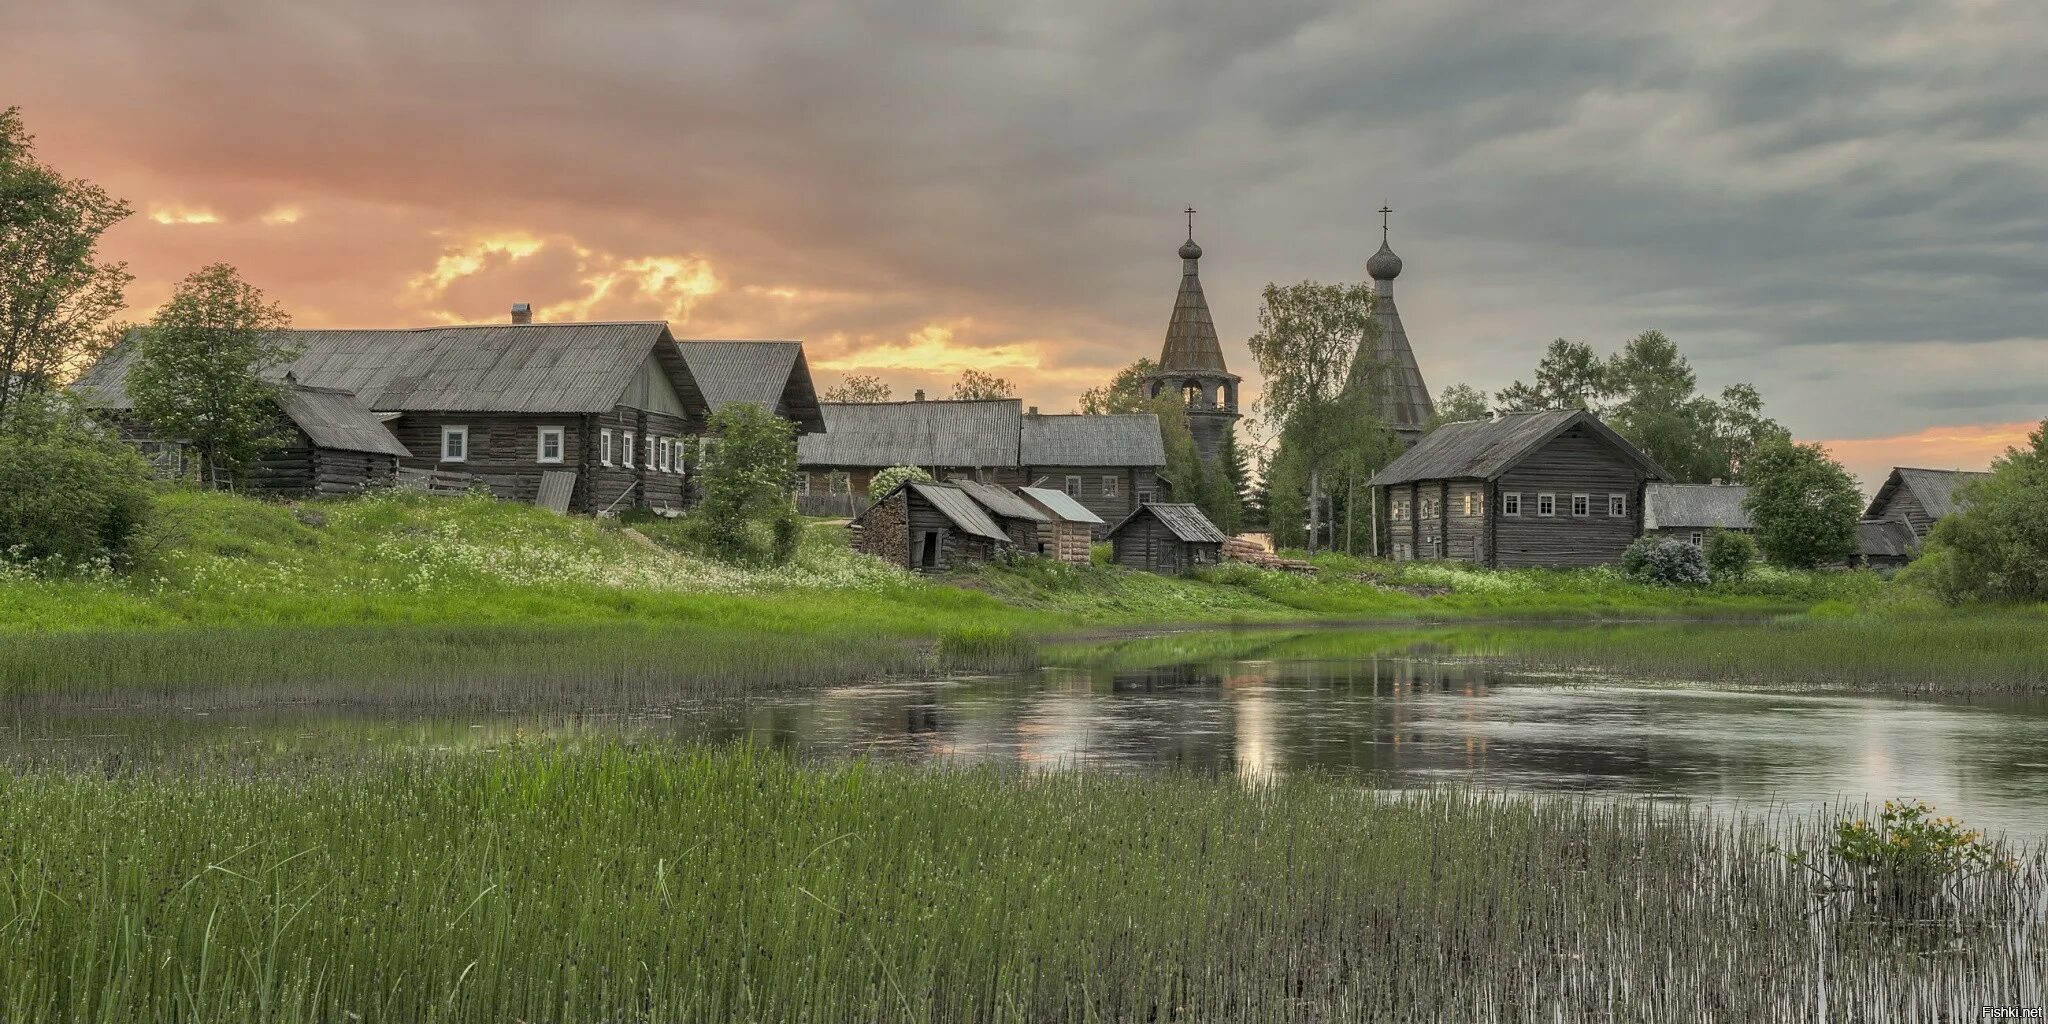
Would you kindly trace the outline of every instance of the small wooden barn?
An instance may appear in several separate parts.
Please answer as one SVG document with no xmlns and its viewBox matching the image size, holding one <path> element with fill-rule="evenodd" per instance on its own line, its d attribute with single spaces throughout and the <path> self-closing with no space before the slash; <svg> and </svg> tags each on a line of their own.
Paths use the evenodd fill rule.
<svg viewBox="0 0 2048 1024">
<path fill-rule="evenodd" d="M 1900 522 L 1908 527 L 1917 541 L 1924 541 L 1934 524 L 1956 509 L 1956 491 L 1965 484 L 1988 477 L 1989 473 L 1905 467 L 1894 467 L 1864 513 L 1863 520 Z"/>
<path fill-rule="evenodd" d="M 1679 484 L 1653 481 L 1644 485 L 1642 535 L 1683 540 L 1695 546 L 1703 546 L 1707 538 L 1716 531 L 1751 532 L 1753 527 L 1743 506 L 1749 494 L 1748 486 L 1720 484 Z"/>
<path fill-rule="evenodd" d="M 1017 493 L 1047 516 L 1047 521 L 1041 525 L 1037 539 L 1037 549 L 1040 554 L 1073 564 L 1088 564 L 1092 558 L 1092 540 L 1096 531 L 1106 529 L 1106 525 L 1100 517 L 1062 490 L 1036 487 L 1021 487 Z"/>
<path fill-rule="evenodd" d="M 983 509 L 1003 531 L 1015 549 L 1022 552 L 1037 553 L 1040 531 L 1048 523 L 1048 516 L 1007 488 L 963 478 L 956 478 L 949 481 Z"/>
<path fill-rule="evenodd" d="M 919 481 L 907 481 L 885 495 L 850 523 L 854 548 L 921 572 L 937 572 L 987 563 L 1013 544 L 1009 536 L 976 502 L 957 486 Z"/>
<path fill-rule="evenodd" d="M 1115 562 L 1127 568 L 1172 575 L 1220 563 L 1222 546 L 1229 539 L 1194 504 L 1154 503 L 1144 504 L 1108 531 L 1108 538 L 1113 547 Z"/>
<path fill-rule="evenodd" d="M 1639 534 L 1645 484 L 1669 479 L 1668 474 L 1622 437 L 1584 410 L 1550 410 L 1502 415 L 1494 419 L 1448 423 L 1434 430 L 1372 479 L 1386 544 L 1376 546 L 1398 560 L 1458 560 L 1489 567 L 1572 567 L 1616 563 Z"/>
<path fill-rule="evenodd" d="M 322 497 L 354 495 L 369 487 L 390 485 L 401 462 L 412 454 L 386 427 L 382 418 L 361 404 L 351 392 L 286 383 L 279 388 L 278 400 L 284 444 L 261 455 L 250 473 L 248 485 L 250 492 L 281 497 Z"/>
<path fill-rule="evenodd" d="M 1899 520 L 1864 520 L 1858 524 L 1859 552 L 1851 567 L 1866 567 L 1884 572 L 1894 571 L 1906 565 L 1915 555 L 1919 547 L 1919 539 L 1908 524 Z"/>
</svg>

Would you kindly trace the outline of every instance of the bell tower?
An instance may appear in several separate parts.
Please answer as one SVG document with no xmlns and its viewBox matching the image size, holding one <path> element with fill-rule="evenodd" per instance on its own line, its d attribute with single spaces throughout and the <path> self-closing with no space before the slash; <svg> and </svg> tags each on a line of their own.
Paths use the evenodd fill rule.
<svg viewBox="0 0 2048 1024">
<path fill-rule="evenodd" d="M 1167 394 L 1178 394 L 1185 407 L 1197 451 L 1205 466 L 1214 469 L 1223 441 L 1239 419 L 1238 388 L 1241 378 L 1227 370 L 1199 277 L 1199 261 L 1204 251 L 1192 238 L 1193 207 L 1185 211 L 1188 218 L 1188 236 L 1177 252 L 1182 262 L 1182 275 L 1157 368 L 1148 376 L 1147 393 L 1154 398 Z"/>
</svg>

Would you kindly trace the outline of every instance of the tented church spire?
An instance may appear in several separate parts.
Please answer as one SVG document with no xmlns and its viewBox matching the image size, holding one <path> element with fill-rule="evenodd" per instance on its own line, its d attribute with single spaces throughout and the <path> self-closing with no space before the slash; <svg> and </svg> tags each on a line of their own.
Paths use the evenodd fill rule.
<svg viewBox="0 0 2048 1024">
<path fill-rule="evenodd" d="M 1166 393 L 1180 393 L 1189 416 L 1190 429 L 1200 456 L 1206 464 L 1214 464 L 1224 438 L 1233 428 L 1238 416 L 1238 385 L 1241 378 L 1228 372 L 1199 277 L 1199 262 L 1204 250 L 1192 239 L 1192 219 L 1196 211 L 1191 207 L 1184 211 L 1188 219 L 1188 236 L 1177 252 L 1182 262 L 1182 275 L 1157 367 L 1148 377 L 1148 393 L 1154 398 Z"/>
<path fill-rule="evenodd" d="M 1435 413 L 1434 405 L 1394 301 L 1393 283 L 1403 269 L 1403 260 L 1392 251 L 1388 240 L 1390 207 L 1385 205 L 1378 211 L 1382 215 L 1383 242 L 1378 251 L 1367 260 L 1366 270 L 1375 283 L 1375 316 L 1380 334 L 1370 347 L 1360 346 L 1350 373 L 1351 387 L 1369 387 L 1374 412 L 1411 446 L 1420 437 Z"/>
</svg>

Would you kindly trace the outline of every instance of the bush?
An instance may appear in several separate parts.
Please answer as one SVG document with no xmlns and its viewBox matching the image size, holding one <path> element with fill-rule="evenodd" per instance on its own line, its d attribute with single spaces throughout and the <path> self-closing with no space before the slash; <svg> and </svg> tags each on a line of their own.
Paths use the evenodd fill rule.
<svg viewBox="0 0 2048 1024">
<path fill-rule="evenodd" d="M 932 476 L 922 468 L 914 466 L 892 466 L 877 472 L 872 479 L 868 491 L 868 499 L 871 504 L 878 501 L 906 480 L 933 481 Z"/>
<path fill-rule="evenodd" d="M 1625 551 L 1622 561 L 1623 572 L 1629 579 L 1639 582 L 1667 586 L 1703 586 L 1711 581 L 1701 549 L 1680 539 L 1644 537 L 1635 542 Z"/>
<path fill-rule="evenodd" d="M 126 447 L 84 436 L 53 433 L 30 437 L 13 433 L 0 438 L 0 560 L 42 565 L 61 570 L 75 569 L 103 559 L 114 565 L 126 564 L 133 552 L 134 543 L 149 516 L 152 503 L 147 465 Z"/>
<path fill-rule="evenodd" d="M 685 524 L 696 549 L 722 561 L 743 565 L 783 565 L 794 556 L 802 535 L 802 521 L 787 491 L 795 471 L 796 445 L 792 424 L 750 403 L 730 405 L 712 417 L 708 430 L 717 439 L 702 467 L 704 497 Z"/>
<path fill-rule="evenodd" d="M 1956 496 L 1958 510 L 1937 522 L 1928 540 L 1926 554 L 1909 567 L 1907 579 L 1929 587 L 1945 602 L 1994 601 L 2031 602 L 2048 601 L 2048 420 L 2031 434 L 2029 447 L 2010 450 L 1993 463 L 1991 477 L 1964 486 Z"/>
<path fill-rule="evenodd" d="M 1772 562 L 1789 568 L 1812 569 L 1845 563 L 1858 552 L 1858 523 L 1864 503 L 1852 476 L 1818 444 L 1795 444 L 1786 440 L 1766 443 L 1745 461 L 1743 473 L 1750 482 L 1750 493 L 1743 506 L 1753 525 L 1757 546 Z"/>
<path fill-rule="evenodd" d="M 1757 557 L 1758 550 L 1754 539 L 1747 534 L 1728 530 L 1716 530 L 1710 534 L 1706 542 L 1704 552 L 1706 565 L 1713 580 L 1721 582 L 1739 582 L 1745 578 Z"/>
</svg>

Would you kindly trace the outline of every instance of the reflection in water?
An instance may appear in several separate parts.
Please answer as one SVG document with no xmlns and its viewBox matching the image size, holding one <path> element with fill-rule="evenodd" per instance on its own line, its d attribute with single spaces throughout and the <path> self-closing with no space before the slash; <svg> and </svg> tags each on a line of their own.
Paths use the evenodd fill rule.
<svg viewBox="0 0 2048 1024">
<path fill-rule="evenodd" d="M 346 752 L 364 747 L 483 748 L 524 735 L 617 735 L 644 742 L 755 740 L 816 757 L 870 756 L 905 761 L 1127 771 L 1182 767 L 1225 773 L 1255 784 L 1304 769 L 1372 777 L 1374 784 L 1466 783 L 1521 792 L 1585 792 L 1691 800 L 1718 806 L 1772 804 L 1806 808 L 1843 801 L 1920 797 L 1977 825 L 2033 838 L 2048 836 L 2048 702 L 2038 698 L 1963 703 L 1738 691 L 1515 674 L 1413 650 L 1341 656 L 1232 655 L 1167 659 L 1162 664 L 1051 667 L 1016 675 L 780 693 L 743 703 L 646 702 L 494 713 L 429 706 L 162 712 L 143 718 L 104 713 L 9 720 L 0 753 L 31 758 L 140 757 L 153 749 L 217 747 Z"/>
</svg>

